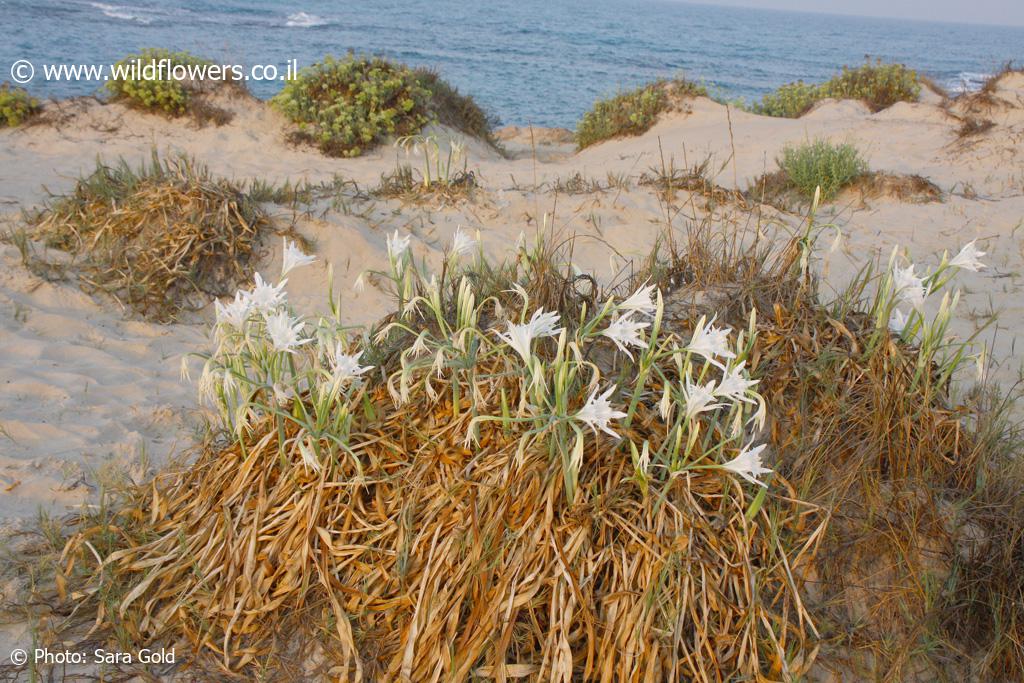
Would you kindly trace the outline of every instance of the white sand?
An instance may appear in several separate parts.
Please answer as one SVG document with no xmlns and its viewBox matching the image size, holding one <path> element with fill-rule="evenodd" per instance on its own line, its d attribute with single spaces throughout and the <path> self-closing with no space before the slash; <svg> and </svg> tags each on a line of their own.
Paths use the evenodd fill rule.
<svg viewBox="0 0 1024 683">
<path fill-rule="evenodd" d="M 1008 104 L 988 115 L 998 126 L 966 144 L 955 140 L 959 121 L 935 104 L 901 104 L 874 115 L 855 102 L 826 102 L 799 120 L 772 119 L 727 109 L 707 99 L 695 100 L 691 113 L 668 116 L 644 136 L 603 143 L 577 154 L 559 131 L 506 131 L 509 159 L 475 141 L 468 141 L 468 162 L 483 186 L 473 201 L 453 207 L 404 205 L 397 201 L 368 201 L 299 222 L 299 230 L 315 240 L 321 264 L 297 274 L 289 284 L 292 300 L 307 312 L 323 305 L 327 262 L 334 265 L 347 320 L 369 323 L 385 309 L 385 295 L 371 287 L 357 295 L 349 287 L 361 270 L 386 267 L 385 236 L 393 230 L 412 231 L 415 254 L 437 259 L 459 224 L 482 232 L 486 251 L 497 259 L 508 253 L 522 230 L 532 235 L 549 215 L 556 230 L 580 235 L 573 260 L 607 277 L 630 258 L 644 256 L 663 227 L 664 211 L 652 190 L 634 184 L 639 175 L 670 157 L 680 167 L 711 155 L 720 185 L 745 187 L 762 172 L 775 169 L 774 159 L 785 144 L 819 136 L 856 143 L 866 154 L 872 169 L 926 176 L 948 194 L 942 203 L 916 204 L 885 198 L 863 201 L 848 194 L 821 210 L 819 221 L 833 224 L 843 234 L 827 261 L 828 280 L 840 284 L 874 255 L 900 245 L 922 264 L 934 265 L 944 248 L 953 251 L 975 237 L 987 252 L 988 270 L 962 275 L 964 294 L 955 331 L 966 336 L 988 315 L 998 314 L 998 326 L 981 337 L 994 346 L 995 378 L 1007 386 L 1017 379 L 1021 363 L 1013 344 L 1024 327 L 1024 300 L 1021 296 L 1024 235 L 1024 76 L 1005 78 L 999 94 Z M 206 329 L 196 324 L 159 325 L 129 320 L 113 301 L 86 296 L 71 283 L 48 283 L 26 271 L 12 246 L 0 248 L 0 458 L 0 524 L 11 527 L 28 525 L 39 507 L 59 513 L 95 493 L 96 473 L 113 470 L 143 477 L 145 460 L 157 464 L 191 444 L 198 417 L 193 387 L 178 379 L 180 356 L 205 349 Z M 59 124 L 0 131 L 0 208 L 15 227 L 19 211 L 37 206 L 49 191 L 67 191 L 77 176 L 92 169 L 96 159 L 142 161 L 154 147 L 195 155 L 215 172 L 229 177 L 322 181 L 338 173 L 366 188 L 395 167 L 397 152 L 388 146 L 355 160 L 332 159 L 285 142 L 287 124 L 267 107 L 240 99 L 229 104 L 238 114 L 229 126 L 203 128 L 85 100 L 47 106 L 63 118 Z M 577 174 L 603 182 L 611 175 L 632 179 L 630 189 L 568 196 L 550 192 L 550 184 Z M 722 222 L 745 225 L 751 216 L 725 208 Z M 274 247 L 261 270 L 276 272 L 279 247 Z M 800 217 L 788 216 L 783 222 L 797 226 Z M 684 226 L 689 207 L 675 222 Z M 455 133 L 438 128 L 441 139 Z"/>
</svg>

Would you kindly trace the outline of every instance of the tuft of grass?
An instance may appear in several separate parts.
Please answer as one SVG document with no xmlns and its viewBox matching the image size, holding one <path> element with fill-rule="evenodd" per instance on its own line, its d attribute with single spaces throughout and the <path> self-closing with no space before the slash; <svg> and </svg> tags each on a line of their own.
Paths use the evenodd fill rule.
<svg viewBox="0 0 1024 683">
<path fill-rule="evenodd" d="M 99 164 L 91 174 L 80 179 L 71 193 L 55 198 L 33 218 L 34 234 L 50 247 L 73 253 L 81 285 L 88 291 L 102 291 L 145 317 L 160 321 L 172 321 L 184 310 L 200 309 L 214 297 L 226 295 L 249 276 L 260 238 L 273 229 L 270 219 L 258 204 L 232 182 L 212 176 L 206 168 L 183 156 L 161 160 L 154 150 L 151 162 L 134 169 L 123 161 L 116 165 Z"/>
<path fill-rule="evenodd" d="M 642 134 L 654 125 L 659 115 L 679 105 L 680 101 L 686 98 L 708 95 L 706 88 L 699 84 L 681 78 L 670 80 L 661 80 L 595 103 L 579 122 L 576 129 L 577 148 L 582 149 L 606 140 L 624 136 L 634 136 Z"/>
<path fill-rule="evenodd" d="M 111 78 L 105 85 L 115 101 L 123 102 L 135 108 L 172 117 L 189 116 L 201 125 L 212 123 L 219 126 L 228 123 L 233 117 L 232 113 L 207 101 L 206 95 L 221 87 L 230 86 L 242 88 L 240 84 L 227 80 L 176 79 L 170 75 L 170 69 L 179 68 L 191 73 L 198 73 L 198 69 L 215 66 L 213 62 L 184 51 L 177 52 L 161 48 L 146 48 L 135 54 L 130 54 L 117 63 L 117 76 Z M 154 71 L 155 78 L 145 78 L 142 69 L 158 67 L 162 69 Z M 125 70 L 131 65 L 137 65 L 139 71 L 133 74 Z"/>
<path fill-rule="evenodd" d="M 788 184 L 807 200 L 813 199 L 816 191 L 820 187 L 822 201 L 831 200 L 846 185 L 867 172 L 867 164 L 856 147 L 851 144 L 835 144 L 822 139 L 798 145 L 786 145 L 777 163 L 785 174 Z"/>
<path fill-rule="evenodd" d="M 842 72 L 822 84 L 808 84 L 801 81 L 787 84 L 764 96 L 760 102 L 752 105 L 751 110 L 759 114 L 778 117 L 796 118 L 807 112 L 818 102 L 827 98 L 860 100 L 869 106 L 872 111 L 879 111 L 901 101 L 916 102 L 920 94 L 920 84 L 916 72 L 900 64 L 889 64 L 876 60 L 855 68 L 843 67 Z"/>
<path fill-rule="evenodd" d="M 34 98 L 23 88 L 4 83 L 0 87 L 0 127 L 14 127 L 21 124 L 39 112 L 41 108 L 38 100 Z"/>
<path fill-rule="evenodd" d="M 393 137 L 417 135 L 427 123 L 436 120 L 493 143 L 490 119 L 470 97 L 463 95 L 432 71 L 410 67 L 383 59 L 350 54 L 341 60 L 329 55 L 322 61 L 303 70 L 270 102 L 300 127 L 298 139 L 316 144 L 326 155 L 355 157 Z"/>
</svg>

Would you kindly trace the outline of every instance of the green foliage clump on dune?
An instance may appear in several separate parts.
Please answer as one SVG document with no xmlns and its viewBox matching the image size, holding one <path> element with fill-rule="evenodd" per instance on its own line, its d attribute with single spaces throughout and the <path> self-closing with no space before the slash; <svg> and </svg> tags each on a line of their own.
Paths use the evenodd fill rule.
<svg viewBox="0 0 1024 683">
<path fill-rule="evenodd" d="M 652 127 L 661 113 L 670 109 L 676 101 L 685 97 L 706 96 L 708 92 L 704 86 L 684 79 L 676 79 L 670 81 L 662 80 L 642 86 L 634 90 L 621 93 L 611 98 L 597 101 L 589 112 L 585 114 L 577 126 L 576 137 L 578 148 L 583 149 L 599 142 L 617 137 L 640 135 Z"/>
<path fill-rule="evenodd" d="M 39 102 L 28 94 L 27 90 L 4 83 L 0 85 L 0 127 L 12 127 L 17 126 L 39 111 Z"/>
<path fill-rule="evenodd" d="M 917 73 L 900 64 L 886 64 L 879 60 L 873 63 L 868 62 L 857 68 L 844 67 L 841 73 L 821 84 L 808 84 L 801 81 L 787 84 L 764 96 L 760 103 L 755 103 L 751 108 L 755 113 L 778 117 L 796 118 L 807 112 L 820 100 L 829 98 L 862 100 L 874 111 L 879 111 L 901 101 L 917 101 L 921 88 Z"/>
<path fill-rule="evenodd" d="M 867 164 L 856 147 L 850 144 L 834 144 L 824 140 L 817 140 L 797 146 L 786 145 L 778 164 L 785 173 L 789 184 L 808 200 L 813 197 L 817 188 L 821 187 L 821 201 L 829 201 L 848 183 L 867 172 Z"/>
<path fill-rule="evenodd" d="M 192 83 L 171 78 L 167 71 L 176 66 L 193 67 L 212 66 L 212 62 L 184 51 L 176 52 L 160 48 L 146 48 L 135 54 L 130 54 L 118 62 L 113 71 L 114 77 L 106 83 L 106 87 L 116 100 L 120 100 L 140 109 L 179 117 L 187 113 L 196 86 Z M 166 65 L 156 73 L 154 78 L 145 78 L 143 73 L 128 73 L 129 66 L 137 63 L 141 69 L 151 65 L 162 65 Z"/>
</svg>

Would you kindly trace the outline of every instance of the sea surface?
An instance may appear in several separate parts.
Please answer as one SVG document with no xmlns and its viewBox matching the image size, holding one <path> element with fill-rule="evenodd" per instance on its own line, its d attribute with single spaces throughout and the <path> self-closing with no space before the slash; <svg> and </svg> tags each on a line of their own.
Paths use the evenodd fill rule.
<svg viewBox="0 0 1024 683">
<path fill-rule="evenodd" d="M 434 68 L 504 123 L 571 127 L 595 99 L 652 79 L 684 73 L 728 99 L 753 98 L 792 80 L 823 81 L 845 64 L 858 65 L 867 55 L 910 65 L 951 89 L 972 88 L 1008 60 L 1024 61 L 1024 27 L 952 24 L 719 7 L 666 0 L 345 0 L 303 0 L 295 4 L 250 0 L 133 0 L 125 4 L 79 0 L 0 0 L 0 18 L 6 39 L 0 43 L 0 81 L 8 80 L 10 66 L 21 58 L 40 63 L 110 63 L 139 48 L 153 46 L 188 50 L 226 63 L 282 65 L 295 58 L 302 67 L 328 54 L 371 53 Z M 46 82 L 38 76 L 27 87 L 40 98 L 92 94 L 100 87 L 97 82 Z M 269 98 L 281 87 L 278 82 L 249 82 L 256 95 Z"/>
</svg>

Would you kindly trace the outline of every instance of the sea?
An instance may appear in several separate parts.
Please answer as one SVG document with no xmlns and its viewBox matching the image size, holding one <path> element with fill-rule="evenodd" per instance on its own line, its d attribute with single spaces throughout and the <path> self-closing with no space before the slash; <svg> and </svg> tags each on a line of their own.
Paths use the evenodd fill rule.
<svg viewBox="0 0 1024 683">
<path fill-rule="evenodd" d="M 378 54 L 414 65 L 432 67 L 461 91 L 470 94 L 497 120 L 505 124 L 571 127 L 596 99 L 656 78 L 682 75 L 701 82 L 723 99 L 755 99 L 785 82 L 825 80 L 844 65 L 859 65 L 867 58 L 905 63 L 953 91 L 973 88 L 1008 61 L 1024 62 L 1024 27 L 944 23 L 763 10 L 683 3 L 673 0 L 308 0 L 294 3 L 246 0 L 132 0 L 125 4 L 84 0 L 0 0 L 5 40 L 0 42 L 0 82 L 18 59 L 40 64 L 109 64 L 142 47 L 181 49 L 225 63 L 244 64 L 308 65 L 328 54 Z M 38 74 L 26 87 L 41 98 L 96 94 L 101 84 L 89 81 L 47 81 Z M 282 87 L 279 81 L 249 82 L 257 97 L 270 97 Z"/>
</svg>

